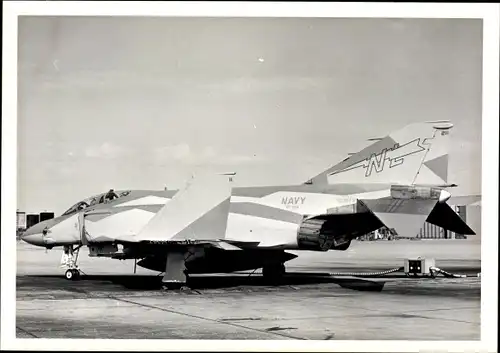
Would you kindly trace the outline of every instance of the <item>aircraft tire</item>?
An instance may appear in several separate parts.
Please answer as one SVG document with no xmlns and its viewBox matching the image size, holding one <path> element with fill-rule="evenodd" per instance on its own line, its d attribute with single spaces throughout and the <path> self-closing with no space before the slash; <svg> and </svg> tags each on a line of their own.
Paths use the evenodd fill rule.
<svg viewBox="0 0 500 353">
<path fill-rule="evenodd" d="M 72 269 L 68 269 L 65 273 L 65 278 L 68 280 L 74 280 L 75 274 L 73 270 Z"/>
<path fill-rule="evenodd" d="M 74 272 L 73 280 L 80 280 L 80 271 L 76 269 L 73 270 Z"/>
<path fill-rule="evenodd" d="M 270 283 L 277 284 L 281 281 L 286 272 L 285 266 L 282 262 L 278 264 L 274 264 L 268 265 L 263 267 L 262 272 L 265 281 Z"/>
<path fill-rule="evenodd" d="M 74 281 L 79 279 L 80 278 L 80 274 L 78 270 L 74 269 L 68 269 L 65 273 L 65 278 L 68 280 L 72 280 Z"/>
</svg>

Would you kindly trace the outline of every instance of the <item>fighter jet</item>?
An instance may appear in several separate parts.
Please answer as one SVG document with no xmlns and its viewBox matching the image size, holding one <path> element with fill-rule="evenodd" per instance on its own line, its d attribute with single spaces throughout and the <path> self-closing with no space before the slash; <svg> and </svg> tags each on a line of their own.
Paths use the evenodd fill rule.
<svg viewBox="0 0 500 353">
<path fill-rule="evenodd" d="M 416 237 L 420 229 L 426 221 L 461 234 L 475 234 L 446 202 L 452 195 L 446 190 L 455 185 L 447 182 L 449 135 L 453 125 L 445 121 L 412 124 L 383 138 L 377 138 L 374 143 L 307 181 L 296 185 L 232 188 L 228 175 L 194 178 L 181 190 L 114 190 L 79 201 L 60 216 L 37 224 L 27 230 L 22 237 L 25 242 L 46 248 L 63 247 L 62 264 L 68 268 L 64 275 L 68 279 L 78 279 L 80 271 L 76 262 L 81 247 L 88 247 L 90 256 L 108 257 L 114 259 L 134 259 L 138 266 L 164 273 L 163 281 L 167 286 L 187 284 L 189 275 L 200 273 L 228 273 L 262 268 L 263 277 L 275 281 L 285 274 L 285 263 L 298 256 L 288 251 L 343 251 L 349 248 L 353 239 L 385 227 L 407 237 Z"/>
</svg>

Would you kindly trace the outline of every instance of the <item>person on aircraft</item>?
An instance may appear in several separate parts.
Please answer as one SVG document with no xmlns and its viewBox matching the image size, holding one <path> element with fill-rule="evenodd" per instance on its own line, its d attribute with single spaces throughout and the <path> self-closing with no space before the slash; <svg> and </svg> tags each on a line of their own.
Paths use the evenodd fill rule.
<svg viewBox="0 0 500 353">
<path fill-rule="evenodd" d="M 110 201 L 114 200 L 114 199 L 118 198 L 118 195 L 114 192 L 113 188 L 112 190 L 111 188 L 105 196 L 105 200 Z"/>
<path fill-rule="evenodd" d="M 84 201 L 79 204 L 81 205 L 78 205 L 77 209 L 80 210 L 82 210 L 90 206 Z"/>
</svg>

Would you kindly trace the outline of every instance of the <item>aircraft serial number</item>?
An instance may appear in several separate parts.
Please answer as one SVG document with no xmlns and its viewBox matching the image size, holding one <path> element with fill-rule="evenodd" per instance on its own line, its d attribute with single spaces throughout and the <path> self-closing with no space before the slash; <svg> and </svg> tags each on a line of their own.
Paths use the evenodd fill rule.
<svg viewBox="0 0 500 353">
<path fill-rule="evenodd" d="M 179 240 L 181 241 L 175 240 L 158 240 L 156 241 L 148 241 L 148 243 L 153 244 L 162 244 L 181 245 L 189 245 L 201 243 L 199 241 L 195 240 Z"/>
</svg>

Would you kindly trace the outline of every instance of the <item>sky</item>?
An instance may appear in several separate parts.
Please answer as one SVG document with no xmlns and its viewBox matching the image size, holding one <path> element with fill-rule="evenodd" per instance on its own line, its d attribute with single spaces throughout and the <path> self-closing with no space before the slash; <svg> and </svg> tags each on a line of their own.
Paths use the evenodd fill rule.
<svg viewBox="0 0 500 353">
<path fill-rule="evenodd" d="M 234 186 L 275 185 L 301 183 L 368 145 L 367 138 L 384 136 L 413 122 L 448 119 L 454 123 L 449 182 L 460 184 L 453 194 L 475 194 L 481 191 L 481 139 L 482 21 L 462 19 L 231 18 L 77 17 L 40 17 L 19 17 L 18 85 L 18 209 L 28 212 L 53 211 L 60 214 L 79 200 L 111 189 L 157 189 L 181 187 L 194 172 L 237 172 Z"/>
</svg>

